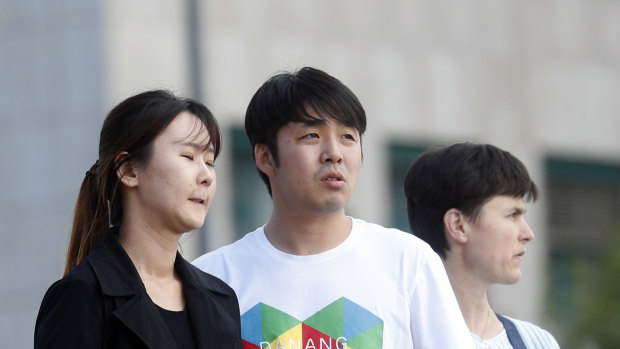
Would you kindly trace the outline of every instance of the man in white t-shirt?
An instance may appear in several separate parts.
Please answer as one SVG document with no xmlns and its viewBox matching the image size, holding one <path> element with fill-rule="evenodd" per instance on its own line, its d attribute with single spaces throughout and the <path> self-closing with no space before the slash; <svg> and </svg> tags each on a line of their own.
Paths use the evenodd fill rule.
<svg viewBox="0 0 620 349">
<path fill-rule="evenodd" d="M 244 348 L 295 349 L 337 349 L 474 348 L 440 258 L 427 244 L 410 234 L 368 223 L 345 215 L 345 206 L 353 193 L 362 160 L 361 137 L 366 127 L 365 111 L 355 95 L 337 79 L 317 69 L 306 67 L 294 73 L 281 73 L 270 78 L 255 93 L 247 108 L 245 125 L 257 167 L 273 199 L 272 215 L 267 223 L 234 243 L 202 256 L 193 262 L 196 266 L 226 281 L 237 293 L 240 304 Z"/>
</svg>

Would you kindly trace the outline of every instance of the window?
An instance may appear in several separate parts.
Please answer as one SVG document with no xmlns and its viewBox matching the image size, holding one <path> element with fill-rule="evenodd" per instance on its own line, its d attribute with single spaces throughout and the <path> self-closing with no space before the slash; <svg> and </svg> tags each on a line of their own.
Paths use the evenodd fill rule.
<svg viewBox="0 0 620 349">
<path fill-rule="evenodd" d="M 410 232 L 407 213 L 406 200 L 404 193 L 404 179 L 407 171 L 413 162 L 428 146 L 424 146 L 398 143 L 391 143 L 388 148 L 390 169 L 389 168 L 390 183 L 391 225 L 401 230 Z"/>
<path fill-rule="evenodd" d="M 613 236 L 613 230 L 620 220 L 620 166 L 574 161 L 556 158 L 551 158 L 546 161 L 547 184 L 550 242 L 551 253 L 557 255 L 571 255 L 597 258 L 610 242 Z"/>
<path fill-rule="evenodd" d="M 272 206 L 271 200 L 266 187 L 259 175 L 253 157 L 251 147 L 243 129 L 239 128 L 233 128 L 230 132 L 230 138 L 232 141 L 232 164 L 233 188 L 233 221 L 236 234 L 236 238 L 241 238 L 247 233 L 266 223 L 270 215 Z"/>
<path fill-rule="evenodd" d="M 584 291 L 587 293 L 596 288 L 597 281 L 604 277 L 603 257 L 607 255 L 620 233 L 620 165 L 554 157 L 546 159 L 546 189 L 548 218 L 550 283 L 548 297 L 549 310 L 558 323 L 562 323 L 567 332 L 575 332 L 570 329 L 578 324 L 579 320 L 584 318 Z"/>
</svg>

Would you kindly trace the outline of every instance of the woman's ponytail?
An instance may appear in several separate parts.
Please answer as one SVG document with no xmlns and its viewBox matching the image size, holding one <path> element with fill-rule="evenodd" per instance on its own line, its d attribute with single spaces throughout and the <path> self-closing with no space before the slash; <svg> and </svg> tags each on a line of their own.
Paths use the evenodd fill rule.
<svg viewBox="0 0 620 349">
<path fill-rule="evenodd" d="M 73 224 L 66 259 L 63 275 L 67 273 L 81 262 L 91 251 L 104 234 L 109 226 L 109 216 L 107 200 L 103 194 L 101 189 L 102 178 L 99 160 L 87 171 L 81 186 L 74 211 Z"/>
</svg>

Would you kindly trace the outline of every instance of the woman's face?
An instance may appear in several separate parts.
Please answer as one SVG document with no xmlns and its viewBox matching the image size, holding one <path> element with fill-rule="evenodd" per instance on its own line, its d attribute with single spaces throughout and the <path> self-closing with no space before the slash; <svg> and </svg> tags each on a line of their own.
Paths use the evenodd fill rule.
<svg viewBox="0 0 620 349">
<path fill-rule="evenodd" d="M 139 214 L 134 216 L 143 220 L 141 224 L 147 224 L 151 229 L 182 233 L 201 227 L 204 223 L 206 215 L 216 190 L 216 175 L 214 167 L 215 155 L 213 146 L 205 147 L 211 136 L 198 118 L 189 112 L 185 111 L 180 113 L 160 135 L 154 140 L 152 156 L 146 167 L 135 174 L 137 181 L 136 192 L 137 202 L 133 210 Z"/>
</svg>

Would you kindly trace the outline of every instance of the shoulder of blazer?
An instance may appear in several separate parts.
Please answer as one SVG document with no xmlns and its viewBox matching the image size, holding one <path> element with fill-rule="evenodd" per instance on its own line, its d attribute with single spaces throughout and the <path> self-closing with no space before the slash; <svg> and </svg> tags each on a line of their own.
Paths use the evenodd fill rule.
<svg viewBox="0 0 620 349">
<path fill-rule="evenodd" d="M 106 295 L 116 297 L 133 295 L 142 292 L 146 292 L 140 278 L 139 274 L 130 258 L 117 240 L 112 230 L 109 230 L 97 246 L 86 259 L 93 270 L 101 287 L 102 293 Z"/>
<path fill-rule="evenodd" d="M 74 268 L 61 279 L 52 284 L 48 289 L 42 301 L 36 320 L 34 335 L 34 348 L 62 347 L 74 347 L 78 345 L 84 347 L 94 346 L 101 342 L 104 318 L 102 302 L 103 298 L 97 278 L 88 262 L 82 262 Z"/>
<path fill-rule="evenodd" d="M 175 269 L 179 274 L 181 278 L 188 286 L 192 286 L 202 290 L 227 296 L 236 296 L 234 290 L 222 280 L 199 269 L 186 260 L 179 254 L 177 254 L 175 265 Z"/>
<path fill-rule="evenodd" d="M 197 342 L 199 347 L 221 347 L 225 346 L 233 348 L 243 348 L 241 341 L 241 326 L 238 300 L 233 289 L 216 277 L 202 271 L 183 259 L 181 255 L 177 254 L 175 269 L 182 280 L 188 309 Z"/>
</svg>

